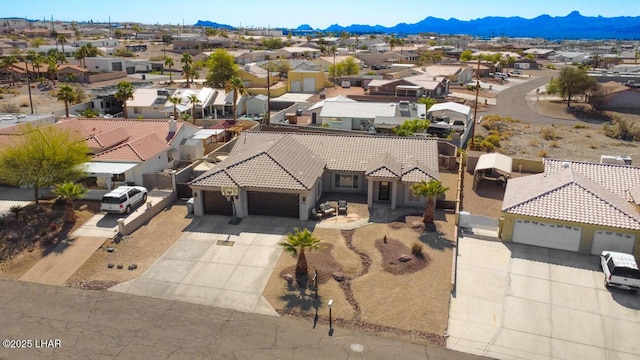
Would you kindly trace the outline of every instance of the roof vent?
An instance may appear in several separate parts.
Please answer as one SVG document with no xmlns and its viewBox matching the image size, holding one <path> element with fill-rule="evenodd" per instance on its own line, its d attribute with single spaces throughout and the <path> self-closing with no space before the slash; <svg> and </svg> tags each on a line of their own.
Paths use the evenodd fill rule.
<svg viewBox="0 0 640 360">
<path fill-rule="evenodd" d="M 561 163 L 561 168 L 564 169 L 569 169 L 570 167 L 570 162 L 565 162 L 567 161 Z"/>
</svg>

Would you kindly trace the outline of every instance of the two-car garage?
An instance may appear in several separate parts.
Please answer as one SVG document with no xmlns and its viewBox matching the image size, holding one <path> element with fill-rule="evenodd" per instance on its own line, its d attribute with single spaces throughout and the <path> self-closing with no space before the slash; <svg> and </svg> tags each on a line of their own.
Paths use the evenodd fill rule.
<svg viewBox="0 0 640 360">
<path fill-rule="evenodd" d="M 568 251 L 579 252 L 583 230 L 582 228 L 574 226 L 518 219 L 515 222 L 512 242 Z M 632 234 L 603 230 L 594 230 L 592 239 L 590 253 L 594 255 L 599 255 L 604 251 L 614 251 L 633 254 L 636 237 Z"/>
<path fill-rule="evenodd" d="M 299 194 L 295 193 L 285 193 L 263 192 L 247 191 L 247 195 L 248 215 L 254 215 L 288 217 L 299 218 Z M 202 191 L 203 201 L 203 209 L 205 214 L 218 215 L 233 215 L 233 209 L 230 201 L 218 191 Z M 241 199 L 235 201 L 236 210 L 241 204 Z"/>
</svg>

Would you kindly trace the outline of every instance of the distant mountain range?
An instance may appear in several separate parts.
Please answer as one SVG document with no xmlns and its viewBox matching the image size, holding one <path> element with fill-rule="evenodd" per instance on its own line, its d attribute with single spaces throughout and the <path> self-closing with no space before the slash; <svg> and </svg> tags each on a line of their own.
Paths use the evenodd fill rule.
<svg viewBox="0 0 640 360">
<path fill-rule="evenodd" d="M 527 19 L 520 17 L 488 17 L 465 21 L 453 18 L 446 20 L 432 17 L 428 17 L 421 21 L 414 24 L 401 23 L 391 27 L 387 27 L 379 25 L 368 25 L 354 24 L 346 26 L 332 25 L 325 29 L 314 29 L 307 25 L 301 25 L 295 29 L 282 29 L 297 31 L 316 31 L 338 33 L 345 31 L 351 33 L 382 33 L 405 34 L 431 33 L 448 34 L 465 34 L 482 37 L 500 36 L 519 37 L 529 37 L 551 39 L 610 39 L 631 40 L 640 39 L 640 16 L 628 17 L 590 17 L 582 16 L 579 12 L 575 11 L 564 17 L 552 17 L 548 15 L 542 15 L 532 19 Z M 231 26 L 200 20 L 194 26 L 218 27 L 220 28 L 235 29 Z"/>
</svg>

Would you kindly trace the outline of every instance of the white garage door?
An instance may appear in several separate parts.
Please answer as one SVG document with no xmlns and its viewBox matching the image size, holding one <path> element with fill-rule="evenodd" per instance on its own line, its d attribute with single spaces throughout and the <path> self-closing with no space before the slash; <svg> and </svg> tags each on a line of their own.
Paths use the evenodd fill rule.
<svg viewBox="0 0 640 360">
<path fill-rule="evenodd" d="M 301 82 L 299 81 L 291 81 L 291 88 L 290 92 L 296 93 L 300 93 L 301 91 Z"/>
<path fill-rule="evenodd" d="M 315 78 L 304 78 L 303 81 L 303 92 L 308 93 L 313 93 L 315 92 L 316 80 Z"/>
<path fill-rule="evenodd" d="M 577 252 L 579 250 L 581 234 L 581 229 L 576 227 L 566 226 L 526 220 L 516 220 L 513 237 L 513 242 L 550 248 Z"/>
<path fill-rule="evenodd" d="M 604 251 L 615 251 L 629 254 L 633 254 L 633 250 L 635 242 L 635 236 L 630 234 L 625 234 L 600 230 L 596 230 L 594 234 L 591 251 L 591 254 L 596 255 L 600 255 Z"/>
</svg>

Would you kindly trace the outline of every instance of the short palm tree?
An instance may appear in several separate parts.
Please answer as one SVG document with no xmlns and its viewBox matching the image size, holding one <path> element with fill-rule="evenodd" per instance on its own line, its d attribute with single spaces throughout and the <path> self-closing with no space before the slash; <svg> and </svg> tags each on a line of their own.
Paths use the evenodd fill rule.
<svg viewBox="0 0 640 360">
<path fill-rule="evenodd" d="M 56 48 L 58 43 L 59 44 L 62 46 L 62 54 L 66 57 L 64 48 L 64 44 L 67 43 L 67 40 L 65 35 L 61 34 L 59 34 L 56 39 Z"/>
<path fill-rule="evenodd" d="M 233 93 L 233 103 L 232 107 L 233 111 L 233 123 L 235 124 L 237 120 L 237 106 L 238 96 L 246 94 L 243 81 L 239 77 L 234 75 L 227 82 L 225 87 L 225 91 Z"/>
<path fill-rule="evenodd" d="M 77 96 L 75 90 L 70 86 L 65 84 L 60 87 L 56 95 L 58 101 L 63 101 L 65 106 L 65 111 L 66 117 L 69 117 L 69 104 L 76 99 Z"/>
<path fill-rule="evenodd" d="M 66 221 L 71 222 L 75 221 L 74 201 L 85 197 L 88 191 L 88 189 L 81 185 L 73 182 L 66 182 L 64 183 L 55 185 L 55 189 L 52 191 L 56 194 L 66 202 L 68 206 L 67 211 Z"/>
<path fill-rule="evenodd" d="M 169 82 L 170 84 L 173 83 L 172 78 L 172 68 L 174 65 L 174 61 L 173 59 L 169 57 L 165 57 L 164 64 L 166 66 L 169 68 L 169 75 L 170 79 Z"/>
<path fill-rule="evenodd" d="M 295 276 L 299 284 L 308 274 L 308 266 L 306 261 L 305 250 L 306 249 L 312 250 L 320 248 L 320 239 L 314 237 L 312 233 L 307 229 L 300 230 L 299 228 L 295 228 L 293 233 L 289 233 L 287 236 L 287 240 L 278 244 L 283 247 L 284 251 L 294 257 L 297 257 L 297 261 L 295 271 Z"/>
<path fill-rule="evenodd" d="M 441 181 L 433 179 L 428 182 L 424 180 L 418 183 L 411 185 L 411 189 L 414 195 L 421 196 L 427 200 L 426 203 L 423 221 L 426 224 L 433 224 L 435 219 L 435 209 L 434 198 L 439 195 L 444 194 L 450 188 L 443 186 Z"/>
<path fill-rule="evenodd" d="M 123 106 L 123 115 L 126 120 L 128 115 L 127 110 L 127 101 L 134 98 L 133 94 L 134 90 L 132 84 L 126 81 L 120 81 L 116 86 L 116 93 L 114 94 L 115 98 L 121 102 Z"/>
<path fill-rule="evenodd" d="M 191 113 L 193 119 L 193 123 L 195 124 L 196 118 L 196 105 L 201 102 L 196 94 L 192 94 L 187 97 L 187 98 L 190 102 L 192 104 L 192 108 Z"/>
<path fill-rule="evenodd" d="M 183 65 L 183 77 L 185 77 L 186 81 L 186 86 L 189 87 L 190 81 L 190 77 L 192 76 L 193 70 L 192 72 L 193 57 L 188 53 L 184 53 L 182 56 L 181 60 L 180 60 Z"/>
</svg>

